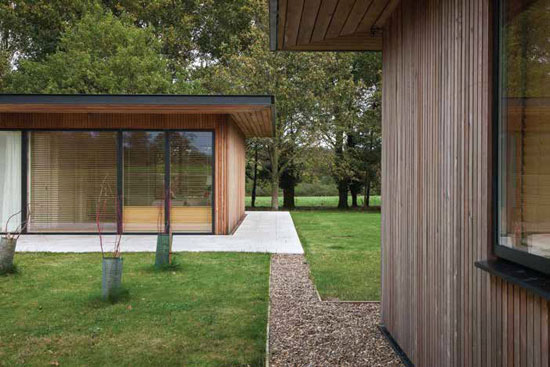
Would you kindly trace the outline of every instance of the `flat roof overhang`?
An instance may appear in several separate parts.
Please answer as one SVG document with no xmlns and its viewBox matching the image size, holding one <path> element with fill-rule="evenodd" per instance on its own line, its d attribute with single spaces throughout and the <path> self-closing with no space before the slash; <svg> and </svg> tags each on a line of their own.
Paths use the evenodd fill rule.
<svg viewBox="0 0 550 367">
<path fill-rule="evenodd" d="M 400 0 L 270 0 L 270 15 L 271 47 L 272 51 L 382 51 L 382 28 L 389 17 L 395 9 Z"/>
<path fill-rule="evenodd" d="M 247 137 L 270 137 L 274 136 L 275 112 L 275 100 L 273 96 L 263 95 L 248 96 L 244 95 L 103 95 L 16 94 L 15 94 L 0 94 L 0 113 L 131 113 L 154 114 L 225 114 L 230 116 Z"/>
</svg>

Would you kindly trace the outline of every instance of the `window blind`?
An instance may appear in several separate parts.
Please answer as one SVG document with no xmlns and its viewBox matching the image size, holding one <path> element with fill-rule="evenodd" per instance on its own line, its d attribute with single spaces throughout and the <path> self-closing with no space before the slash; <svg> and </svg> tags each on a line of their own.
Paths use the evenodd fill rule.
<svg viewBox="0 0 550 367">
<path fill-rule="evenodd" d="M 170 138 L 171 170 L 171 222 L 172 230 L 176 232 L 212 232 L 213 169 L 213 132 L 173 132 Z"/>
<path fill-rule="evenodd" d="M 106 206 L 102 216 L 103 232 L 116 232 L 116 183 L 117 179 L 116 168 L 117 164 L 116 153 L 116 132 L 99 132 L 95 131 L 77 132 L 72 131 L 48 132 L 31 132 L 29 139 L 30 158 L 29 171 L 30 188 L 29 193 L 31 216 L 29 227 L 30 232 L 97 232 L 96 215 L 99 196 L 102 187 L 107 188 Z"/>
<path fill-rule="evenodd" d="M 123 133 L 124 157 L 124 204 L 123 215 L 125 232 L 159 232 L 164 231 L 165 182 L 165 132 L 132 131 Z"/>
</svg>

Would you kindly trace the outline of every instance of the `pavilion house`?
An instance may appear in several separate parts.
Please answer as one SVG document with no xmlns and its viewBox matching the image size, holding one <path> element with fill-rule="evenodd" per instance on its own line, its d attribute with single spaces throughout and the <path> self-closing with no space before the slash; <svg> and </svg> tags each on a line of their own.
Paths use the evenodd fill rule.
<svg viewBox="0 0 550 367">
<path fill-rule="evenodd" d="M 549 366 L 550 223 L 550 0 L 271 0 L 271 45 L 274 50 L 383 51 L 382 258 L 382 324 L 415 366 L 439 367 L 450 366 Z"/>
<path fill-rule="evenodd" d="M 147 233 L 200 234 L 230 234 L 245 216 L 245 139 L 251 137 L 271 137 L 274 132 L 274 98 L 270 96 L 91 95 L 0 95 L 0 223 L 4 223 L 11 214 L 23 211 L 12 223 L 12 229 L 31 212 L 26 232 L 30 234 L 91 234 L 97 232 L 98 212 L 104 233 L 143 234 Z"/>
</svg>

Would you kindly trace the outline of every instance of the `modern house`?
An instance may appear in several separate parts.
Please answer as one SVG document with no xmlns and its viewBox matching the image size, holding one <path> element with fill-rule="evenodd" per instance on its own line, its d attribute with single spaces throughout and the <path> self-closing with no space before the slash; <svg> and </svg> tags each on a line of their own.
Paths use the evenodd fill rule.
<svg viewBox="0 0 550 367">
<path fill-rule="evenodd" d="M 415 366 L 548 366 L 550 362 L 549 308 L 550 282 L 550 0 L 271 0 L 272 49 L 276 50 L 355 51 L 383 51 L 382 262 L 382 324 Z"/>
<path fill-rule="evenodd" d="M 271 137 L 274 132 L 274 98 L 269 96 L 65 95 L 0 95 L 0 223 L 5 223 L 9 216 L 23 210 L 10 224 L 11 231 L 31 212 L 26 234 L 89 234 L 97 232 L 98 216 L 104 232 L 131 234 L 169 232 L 176 234 L 198 233 L 211 234 L 230 234 L 245 216 L 245 139 L 251 137 Z"/>
</svg>

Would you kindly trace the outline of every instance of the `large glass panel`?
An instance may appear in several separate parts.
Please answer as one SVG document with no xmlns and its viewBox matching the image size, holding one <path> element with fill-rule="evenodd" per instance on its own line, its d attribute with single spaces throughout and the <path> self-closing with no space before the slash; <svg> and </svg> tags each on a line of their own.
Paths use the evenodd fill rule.
<svg viewBox="0 0 550 367">
<path fill-rule="evenodd" d="M 132 131 L 123 133 L 124 159 L 124 178 L 123 193 L 124 197 L 123 220 L 125 232 L 163 232 L 165 227 L 164 209 L 165 201 L 165 132 Z"/>
<path fill-rule="evenodd" d="M 503 2 L 501 17 L 500 45 L 501 50 L 500 59 L 501 70 L 499 95 L 500 99 L 499 124 L 499 239 L 500 245 L 538 256 L 550 258 L 550 0 L 509 0 Z"/>
<path fill-rule="evenodd" d="M 195 232 L 208 233 L 212 232 L 213 171 L 213 132 L 173 132 L 171 136 L 170 148 L 171 170 L 171 228 L 173 232 Z"/>
<path fill-rule="evenodd" d="M 116 214 L 116 142 L 116 132 L 98 132 L 94 131 L 78 132 L 65 131 L 61 132 L 30 132 L 30 156 L 29 176 L 30 188 L 29 193 L 31 217 L 28 231 L 37 232 L 97 232 L 97 217 L 98 203 L 102 189 L 105 194 L 101 200 L 105 205 L 101 210 L 101 223 L 103 232 L 115 232 L 117 223 Z"/>
<path fill-rule="evenodd" d="M 0 131 L 0 232 L 5 231 L 6 224 L 9 217 L 21 211 L 21 132 L 14 132 Z M 21 216 L 17 215 L 11 219 L 8 227 L 8 231 L 12 231 L 17 229 L 21 222 Z"/>
</svg>

